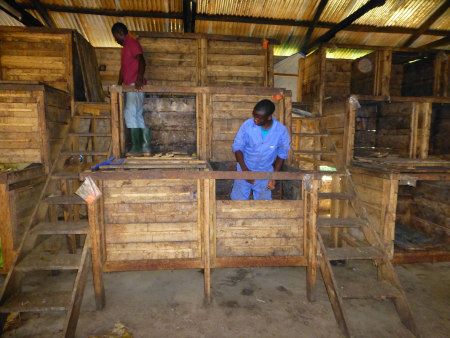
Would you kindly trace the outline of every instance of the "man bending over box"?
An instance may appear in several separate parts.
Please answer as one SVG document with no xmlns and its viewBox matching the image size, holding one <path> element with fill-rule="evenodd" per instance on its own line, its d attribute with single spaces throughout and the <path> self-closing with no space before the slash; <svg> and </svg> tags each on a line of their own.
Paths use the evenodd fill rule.
<svg viewBox="0 0 450 338">
<path fill-rule="evenodd" d="M 235 138 L 232 148 L 236 158 L 238 171 L 272 172 L 281 170 L 284 160 L 287 159 L 290 147 L 290 138 L 287 128 L 272 116 L 275 110 L 275 106 L 272 101 L 265 99 L 257 103 L 253 110 L 253 118 L 246 120 L 241 126 Z M 271 191 L 275 188 L 275 180 L 235 180 L 232 188 L 231 197 L 232 200 L 248 200 L 252 191 L 254 200 L 272 200 L 272 195 Z"/>
<path fill-rule="evenodd" d="M 136 155 L 142 154 L 150 155 L 150 129 L 146 128 L 143 116 L 143 109 L 144 93 L 140 91 L 145 83 L 144 75 L 145 69 L 145 62 L 142 48 L 138 41 L 128 33 L 127 27 L 122 23 L 117 22 L 113 25 L 111 29 L 114 37 L 117 43 L 123 46 L 121 53 L 121 66 L 118 84 L 120 85 L 135 86 L 136 92 L 125 92 L 125 101 L 124 114 L 126 127 L 130 128 L 132 145 L 129 153 Z"/>
</svg>

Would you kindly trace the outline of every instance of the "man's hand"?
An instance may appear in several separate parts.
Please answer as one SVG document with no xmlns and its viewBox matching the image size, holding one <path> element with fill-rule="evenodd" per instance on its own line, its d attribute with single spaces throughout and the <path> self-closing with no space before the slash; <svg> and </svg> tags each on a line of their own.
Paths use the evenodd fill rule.
<svg viewBox="0 0 450 338">
<path fill-rule="evenodd" d="M 135 85 L 135 89 L 139 91 L 141 90 L 144 84 L 143 78 L 138 77 L 136 80 Z"/>
<path fill-rule="evenodd" d="M 274 180 L 269 180 L 267 187 L 270 191 L 271 190 L 275 189 L 276 181 Z"/>
</svg>

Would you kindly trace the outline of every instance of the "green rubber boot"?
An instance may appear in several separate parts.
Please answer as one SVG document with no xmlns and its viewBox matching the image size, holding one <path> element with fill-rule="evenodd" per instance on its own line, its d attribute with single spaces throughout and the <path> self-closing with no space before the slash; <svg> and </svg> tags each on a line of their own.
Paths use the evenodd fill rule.
<svg viewBox="0 0 450 338">
<path fill-rule="evenodd" d="M 130 155 L 139 155 L 142 153 L 141 142 L 141 135 L 140 128 L 130 128 L 131 136 L 132 146 L 129 152 Z"/>
<path fill-rule="evenodd" d="M 151 132 L 149 128 L 142 128 L 142 152 L 143 154 L 148 156 L 151 155 L 151 149 L 150 145 L 151 141 Z"/>
</svg>

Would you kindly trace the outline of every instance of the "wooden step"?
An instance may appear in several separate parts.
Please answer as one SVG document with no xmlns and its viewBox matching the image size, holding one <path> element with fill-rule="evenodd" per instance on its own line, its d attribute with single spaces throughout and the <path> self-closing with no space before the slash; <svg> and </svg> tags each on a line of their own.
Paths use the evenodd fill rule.
<svg viewBox="0 0 450 338">
<path fill-rule="evenodd" d="M 312 133 L 305 132 L 301 132 L 297 133 L 293 132 L 292 135 L 297 135 L 305 137 L 326 137 L 330 135 L 327 133 L 318 133 L 310 132 Z"/>
<path fill-rule="evenodd" d="M 79 174 L 78 172 L 60 171 L 62 172 L 57 172 L 52 174 L 51 178 L 54 179 L 74 179 L 79 180 Z"/>
<path fill-rule="evenodd" d="M 90 119 L 109 119 L 112 117 L 109 115 L 89 115 L 85 114 L 87 115 L 75 115 L 73 116 L 77 118 Z"/>
<path fill-rule="evenodd" d="M 378 248 L 371 246 L 365 247 L 350 247 L 330 248 L 326 248 L 326 255 L 327 259 L 331 261 L 338 260 L 364 260 L 381 259 L 385 257 L 383 251 Z"/>
<path fill-rule="evenodd" d="M 62 151 L 62 155 L 69 156 L 77 156 L 81 155 L 86 156 L 106 156 L 110 153 L 106 152 L 94 151 L 87 151 L 83 150 L 79 151 L 72 151 L 66 150 L 68 151 Z"/>
<path fill-rule="evenodd" d="M 15 294 L 8 298 L 0 308 L 0 312 L 4 313 L 17 312 L 50 312 L 63 311 L 67 310 L 70 303 L 72 293 L 69 291 L 61 291 L 57 292 L 23 292 Z"/>
<path fill-rule="evenodd" d="M 32 229 L 33 233 L 40 235 L 58 235 L 81 234 L 87 234 L 89 225 L 87 221 L 69 222 L 58 221 L 53 223 L 51 222 L 43 222 L 39 223 Z"/>
<path fill-rule="evenodd" d="M 62 251 L 53 253 L 48 251 L 46 251 L 44 242 L 36 247 L 19 262 L 14 268 L 18 271 L 25 272 L 43 270 L 77 270 L 80 266 L 81 253 L 72 254 Z"/>
<path fill-rule="evenodd" d="M 293 151 L 294 154 L 313 155 L 336 155 L 336 152 L 332 151 L 324 150 L 296 150 L 298 151 Z"/>
<path fill-rule="evenodd" d="M 361 219 L 355 218 L 329 218 L 319 217 L 317 221 L 317 226 L 320 227 L 344 227 L 342 228 L 351 227 L 359 227 L 365 224 Z"/>
<path fill-rule="evenodd" d="M 44 201 L 49 204 L 56 205 L 76 205 L 85 204 L 85 202 L 82 198 L 77 195 L 64 195 L 62 196 L 51 196 L 47 197 Z"/>
<path fill-rule="evenodd" d="M 383 300 L 395 298 L 400 296 L 400 292 L 393 286 L 387 282 L 383 281 L 371 281 L 371 285 L 369 288 L 366 283 L 359 283 L 353 282 L 349 284 L 346 284 L 340 287 L 341 295 L 343 299 L 368 299 Z"/>
<path fill-rule="evenodd" d="M 72 132 L 68 134 L 70 135 L 68 136 L 77 137 L 110 137 L 111 135 L 111 133 L 98 133 L 100 132 L 92 133 L 82 133 Z"/>
<path fill-rule="evenodd" d="M 355 237 L 348 233 L 341 233 L 340 236 L 343 242 L 347 243 L 347 245 L 355 247 L 362 247 L 367 246 L 370 244 L 368 242 Z"/>
<path fill-rule="evenodd" d="M 319 199 L 323 199 L 342 200 L 350 200 L 352 197 L 352 195 L 347 193 L 337 192 L 324 192 L 318 194 Z"/>
</svg>

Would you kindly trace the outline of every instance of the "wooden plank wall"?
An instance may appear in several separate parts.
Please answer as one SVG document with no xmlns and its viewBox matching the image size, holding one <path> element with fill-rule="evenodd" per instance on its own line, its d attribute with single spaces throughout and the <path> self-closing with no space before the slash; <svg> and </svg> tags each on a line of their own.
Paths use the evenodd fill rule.
<svg viewBox="0 0 450 338">
<path fill-rule="evenodd" d="M 172 152 L 192 154 L 197 152 L 196 109 L 196 98 L 195 94 L 187 95 L 174 95 L 150 94 L 144 98 L 144 119 L 146 124 L 151 130 L 151 146 L 153 152 Z"/>
<path fill-rule="evenodd" d="M 351 87 L 352 94 L 370 95 L 374 95 L 375 87 L 375 78 L 376 56 L 377 52 L 373 52 L 360 58 L 356 59 L 352 62 Z"/>
<path fill-rule="evenodd" d="M 326 63 L 326 52 L 324 48 L 321 48 L 309 55 L 305 59 L 301 59 L 299 66 L 299 75 L 301 83 L 301 96 L 297 99 L 301 102 L 305 102 L 312 103 L 317 102 L 321 103 L 323 101 L 324 89 L 324 79 L 323 75 L 325 71 Z"/>
<path fill-rule="evenodd" d="M 74 32 L 73 36 L 75 47 L 76 45 L 76 51 L 78 55 L 78 59 L 80 63 L 83 80 L 85 96 L 86 101 L 91 102 L 100 102 L 104 101 L 104 93 L 103 93 L 101 80 L 95 51 L 91 44 L 78 33 Z"/>
<path fill-rule="evenodd" d="M 7 273 L 9 270 L 19 247 L 26 227 L 29 222 L 32 212 L 45 184 L 46 177 L 43 166 L 32 167 L 8 172 L 0 173 L 0 237 L 3 262 L 3 267 L 0 271 L 0 273 Z"/>
<path fill-rule="evenodd" d="M 49 87 L 45 87 L 44 97 L 45 117 L 45 131 L 41 129 L 41 138 L 43 134 L 48 135 L 48 142 L 49 152 L 48 159 L 44 159 L 46 164 L 51 165 L 58 155 L 59 147 L 63 140 L 67 131 L 67 127 L 71 118 L 71 101 L 70 96 L 68 93 L 54 89 Z"/>
<path fill-rule="evenodd" d="M 270 60 L 267 60 L 267 50 L 262 47 L 261 43 L 253 42 L 238 42 L 230 41 L 208 40 L 207 45 L 207 85 L 227 86 L 231 85 L 242 86 L 273 86 L 273 81 L 268 84 L 266 78 L 267 64 Z M 273 55 L 273 51 L 269 52 Z"/>
<path fill-rule="evenodd" d="M 285 103 L 284 99 L 278 102 L 272 98 L 272 95 L 257 95 L 258 90 L 254 90 L 255 94 L 221 94 L 220 91 L 211 94 L 210 112 L 212 120 L 211 141 L 211 152 L 210 159 L 217 162 L 230 161 L 234 161 L 234 155 L 231 149 L 232 143 L 239 128 L 244 121 L 252 117 L 252 112 L 254 107 L 257 102 L 263 99 L 273 100 L 276 106 L 274 117 L 283 123 L 285 113 L 290 114 L 290 107 L 285 107 Z"/>
<path fill-rule="evenodd" d="M 71 101 L 68 93 L 48 87 L 36 85 L 18 85 L 5 83 L 0 85 L 0 163 L 43 163 L 49 167 L 56 155 L 56 147 L 62 141 L 63 133 L 71 115 Z"/>
<path fill-rule="evenodd" d="M 419 181 L 412 194 L 412 200 L 410 212 L 410 222 L 406 224 L 413 228 L 421 231 L 432 237 L 439 239 L 443 242 L 450 243 L 450 210 L 449 206 L 450 194 L 450 182 L 434 181 Z"/>
<path fill-rule="evenodd" d="M 348 97 L 351 93 L 350 88 L 351 84 L 352 70 L 352 60 L 340 59 L 326 59 L 325 66 L 326 70 L 324 76 L 324 82 L 325 80 L 324 89 L 325 90 L 324 97 L 327 98 L 339 98 Z"/>
<path fill-rule="evenodd" d="M 109 89 L 108 89 L 110 85 L 116 85 L 118 82 L 118 76 L 120 71 L 121 49 L 119 48 L 95 48 L 96 56 L 99 68 L 99 72 L 102 86 L 105 95 L 109 95 Z"/>
<path fill-rule="evenodd" d="M 36 81 L 43 82 L 55 88 L 73 93 L 72 64 L 72 35 L 68 30 L 61 33 L 52 33 L 41 31 L 30 31 L 20 28 L 0 27 L 0 80 L 9 80 Z"/>
<path fill-rule="evenodd" d="M 430 136 L 430 146 L 429 151 L 430 155 L 435 156 L 450 155 L 450 144 L 449 140 L 450 130 L 450 104 L 433 104 L 432 109 L 431 125 Z"/>
<path fill-rule="evenodd" d="M 410 144 L 412 127 L 411 122 L 413 111 L 413 102 L 397 102 L 385 103 L 383 102 L 378 104 L 378 111 L 376 131 L 376 147 L 381 148 L 389 148 L 389 153 L 398 155 L 401 157 L 409 157 L 410 151 Z"/>
<path fill-rule="evenodd" d="M 303 256 L 304 235 L 303 220 L 303 204 L 301 200 L 275 200 L 271 201 L 217 201 L 216 224 L 216 243 L 217 257 L 228 257 L 257 256 L 261 257 L 282 256 Z"/>
<path fill-rule="evenodd" d="M 398 180 L 394 175 L 391 177 L 382 177 L 376 173 L 351 166 L 350 170 L 357 194 L 362 204 L 366 209 L 369 218 L 376 226 L 381 239 L 390 246 L 389 255 L 393 257 L 393 242 L 395 234 L 395 227 L 398 187 Z"/>
<path fill-rule="evenodd" d="M 103 181 L 104 219 L 106 258 L 107 262 L 136 261 L 152 259 L 192 259 L 201 257 L 201 235 L 198 212 L 199 208 L 197 194 L 198 189 L 196 180 L 118 180 L 118 181 Z"/>
<path fill-rule="evenodd" d="M 0 163 L 38 163 L 43 161 L 42 152 L 40 116 L 39 109 L 42 109 L 38 104 L 38 98 L 41 93 L 40 91 L 0 89 Z"/>
</svg>

